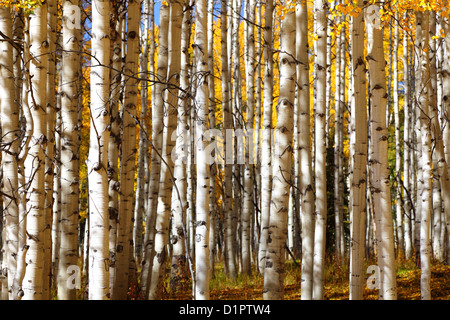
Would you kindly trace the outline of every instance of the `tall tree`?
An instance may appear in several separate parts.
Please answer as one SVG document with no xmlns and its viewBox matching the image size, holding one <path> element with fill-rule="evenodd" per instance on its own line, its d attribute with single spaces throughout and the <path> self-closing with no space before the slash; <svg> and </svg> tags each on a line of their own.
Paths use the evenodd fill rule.
<svg viewBox="0 0 450 320">
<path fill-rule="evenodd" d="M 378 260 L 381 279 L 380 298 L 387 300 L 392 300 L 397 298 L 393 226 L 391 203 L 389 168 L 387 153 L 388 149 L 388 134 L 386 124 L 386 89 L 385 66 L 383 43 L 383 30 L 375 20 L 377 17 L 376 11 L 380 9 L 375 5 L 366 9 L 366 16 L 365 16 L 367 39 L 367 57 L 369 68 L 369 87 L 368 92 L 370 100 L 370 135 L 372 147 L 370 156 L 371 182 L 370 186 L 373 199 L 373 206 L 376 224 L 376 237 Z"/>
<path fill-rule="evenodd" d="M 104 300 L 110 298 L 109 285 L 109 270 L 107 266 L 109 258 L 109 210 L 107 165 L 108 159 L 108 143 L 110 136 L 108 128 L 110 122 L 109 107 L 108 103 L 110 94 L 110 70 L 107 66 L 110 60 L 110 30 L 109 26 L 111 9 L 109 1 L 95 0 L 92 3 L 92 36 L 91 43 L 92 49 L 90 83 L 91 100 L 90 107 L 90 143 L 89 154 L 87 159 L 89 200 L 89 300 Z"/>
<path fill-rule="evenodd" d="M 47 62 L 46 55 L 48 51 L 46 32 L 47 28 L 47 4 L 45 3 L 34 9 L 30 15 L 29 30 L 29 43 L 24 44 L 29 46 L 30 62 L 29 68 L 30 86 L 28 96 L 33 124 L 33 128 L 27 157 L 25 161 L 25 179 L 28 184 L 27 219 L 27 243 L 29 247 L 26 258 L 26 272 L 23 282 L 24 300 L 42 300 L 44 257 L 44 240 L 43 236 L 45 196 L 44 189 L 45 144 L 47 140 L 47 128 L 45 107 L 47 102 L 46 97 L 46 73 Z"/>
<path fill-rule="evenodd" d="M 209 285 L 209 199 L 208 195 L 210 180 L 210 169 L 206 145 L 207 139 L 205 134 L 209 126 L 208 115 L 208 78 L 207 59 L 208 55 L 207 48 L 207 9 L 206 0 L 195 0 L 196 12 L 195 37 L 193 46 L 198 76 L 197 89 L 195 97 L 197 114 L 195 121 L 197 164 L 197 177 L 196 200 L 197 211 L 195 237 L 195 260 L 196 264 L 195 283 L 195 300 L 206 300 L 210 298 Z"/>
<path fill-rule="evenodd" d="M 264 272 L 264 284 L 263 297 L 265 300 L 276 299 L 282 299 L 284 292 L 284 277 L 285 247 L 286 241 L 291 169 L 291 160 L 293 148 L 292 144 L 293 132 L 293 117 L 295 94 L 296 71 L 295 52 L 295 11 L 287 11 L 281 30 L 280 59 L 280 94 L 277 106 L 277 114 L 276 135 L 274 148 L 273 187 L 270 212 L 266 258 Z"/>
<path fill-rule="evenodd" d="M 315 204 L 317 214 L 315 222 L 314 261 L 313 300 L 323 300 L 324 281 L 325 247 L 327 211 L 326 172 L 326 134 L 325 130 L 326 100 L 326 71 L 327 67 L 326 63 L 327 45 L 327 3 L 322 0 L 315 0 L 314 5 L 314 15 L 316 24 L 315 29 L 315 33 L 317 34 L 315 62 L 316 99 L 314 113 L 314 141 L 315 159 L 314 157 L 316 203 Z"/>
</svg>

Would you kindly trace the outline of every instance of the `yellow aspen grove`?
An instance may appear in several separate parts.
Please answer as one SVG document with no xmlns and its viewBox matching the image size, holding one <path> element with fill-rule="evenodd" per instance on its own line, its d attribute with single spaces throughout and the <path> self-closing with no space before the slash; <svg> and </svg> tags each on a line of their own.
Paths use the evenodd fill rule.
<svg viewBox="0 0 450 320">
<path fill-rule="evenodd" d="M 449 300 L 450 274 L 450 143 L 450 58 L 449 1 L 301 0 L 91 0 L 0 0 L 0 300 L 168 300 L 169 308 L 157 302 L 151 312 L 162 311 L 171 319 L 183 314 L 213 318 L 217 315 L 269 315 L 275 318 L 288 313 L 291 303 L 274 308 L 277 300 Z M 178 303 L 174 300 L 262 300 L 264 304 L 223 303 L 223 307 L 199 306 L 207 302 Z"/>
</svg>

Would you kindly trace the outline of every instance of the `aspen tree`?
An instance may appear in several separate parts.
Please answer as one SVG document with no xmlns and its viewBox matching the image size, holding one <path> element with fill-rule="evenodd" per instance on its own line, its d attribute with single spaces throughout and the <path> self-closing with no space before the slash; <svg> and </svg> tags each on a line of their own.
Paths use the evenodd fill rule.
<svg viewBox="0 0 450 320">
<path fill-rule="evenodd" d="M 231 81 L 231 77 L 229 69 L 229 63 L 228 48 L 227 38 L 228 30 L 228 21 L 232 22 L 227 16 L 227 0 L 221 0 L 221 60 L 222 82 L 222 101 L 223 123 L 224 151 L 225 160 L 224 163 L 224 184 L 223 207 L 224 221 L 225 229 L 224 233 L 225 243 L 224 260 L 228 274 L 232 278 L 234 278 L 236 273 L 234 260 L 234 256 L 232 253 L 232 246 L 233 240 L 231 237 L 231 232 L 232 228 L 231 221 L 233 204 L 232 191 L 232 164 L 227 160 L 227 155 L 230 154 L 233 146 L 232 141 L 228 138 L 227 131 L 232 128 L 232 119 L 230 99 Z"/>
<path fill-rule="evenodd" d="M 403 107 L 404 117 L 403 142 L 403 174 L 404 178 L 403 181 L 404 187 L 402 188 L 403 192 L 404 206 L 405 215 L 404 220 L 404 232 L 405 258 L 410 260 L 412 253 L 411 230 L 411 219 L 410 219 L 412 211 L 411 207 L 412 205 L 408 191 L 412 189 L 409 187 L 410 175 L 410 115 L 409 90 L 409 85 L 410 81 L 409 76 L 409 66 L 408 43 L 408 35 L 405 30 L 403 33 L 403 72 L 404 94 L 404 103 Z"/>
<path fill-rule="evenodd" d="M 25 160 L 25 181 L 29 183 L 27 199 L 27 243 L 29 247 L 26 258 L 26 272 L 23 282 L 24 300 L 42 300 L 44 256 L 44 241 L 43 237 L 45 196 L 44 189 L 45 150 L 47 129 L 45 108 L 46 104 L 46 71 L 47 59 L 41 57 L 46 57 L 48 47 L 46 34 L 47 24 L 47 4 L 44 4 L 34 9 L 30 15 L 29 28 L 29 43 L 24 44 L 29 46 L 30 59 L 29 64 L 30 87 L 28 91 L 33 127 L 28 154 Z"/>
<path fill-rule="evenodd" d="M 195 237 L 195 260 L 196 264 L 195 283 L 195 300 L 208 300 L 210 296 L 209 289 L 209 201 L 208 195 L 210 179 L 210 170 L 206 145 L 206 138 L 205 133 L 208 128 L 208 90 L 207 81 L 208 73 L 206 60 L 208 55 L 207 48 L 207 6 L 205 0 L 195 0 L 196 13 L 195 38 L 193 46 L 194 50 L 194 56 L 196 60 L 197 73 L 199 73 L 195 98 L 197 113 L 197 117 L 195 120 L 197 163 L 197 174 L 196 203 L 197 211 Z"/>
<path fill-rule="evenodd" d="M 116 251 L 116 267 L 115 280 L 112 295 L 112 299 L 117 300 L 126 300 L 128 288 L 129 266 L 130 244 L 133 225 L 132 226 L 135 175 L 136 149 L 136 135 L 137 97 L 139 81 L 138 74 L 139 44 L 140 2 L 137 0 L 129 0 L 128 5 L 126 40 L 127 47 L 126 54 L 126 60 L 124 68 L 125 85 L 124 92 L 124 98 L 122 114 L 122 134 L 120 172 L 119 210 Z"/>
<path fill-rule="evenodd" d="M 15 95 L 13 65 L 13 47 L 10 42 L 3 39 L 0 44 L 0 101 L 2 142 L 1 163 L 3 174 L 2 173 L 3 211 L 4 218 L 2 234 L 5 236 L 6 255 L 3 255 L 3 261 L 6 261 L 8 278 L 7 285 L 10 300 L 15 298 L 12 288 L 16 273 L 18 262 L 16 258 L 20 249 L 19 246 L 19 233 L 20 227 L 18 199 L 19 197 L 19 179 L 18 172 L 19 138 L 20 134 L 19 121 L 19 109 L 20 105 L 15 100 Z M 13 32 L 13 24 L 10 12 L 10 8 L 6 6 L 0 6 L 0 28 L 6 37 L 12 38 Z"/>
<path fill-rule="evenodd" d="M 174 167 L 174 162 L 172 156 L 172 151 L 175 145 L 175 139 L 173 139 L 173 134 L 177 126 L 177 114 L 178 88 L 180 80 L 180 63 L 181 17 L 181 4 L 175 1 L 170 1 L 170 17 L 168 45 L 169 55 L 167 76 L 168 84 L 164 104 L 164 123 L 163 138 L 162 161 L 159 192 L 155 226 L 155 236 L 154 245 L 155 255 L 153 261 L 150 290 L 149 295 L 153 300 L 161 293 L 157 293 L 161 287 L 164 274 L 164 265 L 167 259 L 166 247 L 169 237 L 170 209 L 171 209 L 173 180 L 172 174 Z"/>
<path fill-rule="evenodd" d="M 264 83 L 263 94 L 264 98 L 263 109 L 263 126 L 261 150 L 261 218 L 260 235 L 258 257 L 259 269 L 260 273 L 264 273 L 265 264 L 269 222 L 270 208 L 272 185 L 272 156 L 271 152 L 272 138 L 272 120 L 273 98 L 273 17 L 274 8 L 273 1 L 269 0 L 266 4 L 265 8 L 264 43 L 263 51 L 264 57 Z"/>
<path fill-rule="evenodd" d="M 78 197 L 79 189 L 78 176 L 79 172 L 78 157 L 78 136 L 77 132 L 78 124 L 78 96 L 81 86 L 78 68 L 80 61 L 80 35 L 78 27 L 73 19 L 74 6 L 78 6 L 78 0 L 66 0 L 63 4 L 63 16 L 62 63 L 60 93 L 61 99 L 61 120 L 60 134 L 62 145 L 60 155 L 61 163 L 60 167 L 61 205 L 59 262 L 57 277 L 58 300 L 75 300 L 76 289 L 67 287 L 68 267 L 77 264 L 78 242 Z"/>
<path fill-rule="evenodd" d="M 92 4 L 92 37 L 91 41 L 92 51 L 90 81 L 91 102 L 90 107 L 90 142 L 89 153 L 87 158 L 89 202 L 89 300 L 104 300 L 110 298 L 109 285 L 109 271 L 108 267 L 109 253 L 108 237 L 109 233 L 109 216 L 107 163 L 108 159 L 108 144 L 110 136 L 109 128 L 110 118 L 108 110 L 108 104 L 110 93 L 110 73 L 107 66 L 110 60 L 110 40 L 109 35 L 110 3 L 102 0 L 94 0 Z"/>
<path fill-rule="evenodd" d="M 192 18 L 192 10 L 188 1 L 183 1 L 183 15 L 181 37 L 180 80 L 180 96 L 178 102 L 178 115 L 177 136 L 175 154 L 175 162 L 174 175 L 176 187 L 174 188 L 176 194 L 172 200 L 173 219 L 172 222 L 172 243 L 173 247 L 171 277 L 171 288 L 175 289 L 180 287 L 180 280 L 186 276 L 187 266 L 187 249 L 186 244 L 187 240 L 186 227 L 187 195 L 187 173 L 188 147 L 189 131 L 186 129 L 189 127 L 188 120 L 189 111 L 188 106 L 189 96 L 187 92 L 189 89 L 189 72 L 190 58 L 188 50 L 191 30 Z"/>
<path fill-rule="evenodd" d="M 316 200 L 315 204 L 316 210 L 314 250 L 314 261 L 313 300 L 322 300 L 323 296 L 325 253 L 326 223 L 327 207 L 326 178 L 326 134 L 325 130 L 326 100 L 326 56 L 327 50 L 326 46 L 327 42 L 327 3 L 322 0 L 316 0 L 314 4 L 314 12 L 316 24 L 315 31 L 318 37 L 316 44 L 315 66 L 316 82 L 316 99 L 314 113 L 314 140 L 315 156 L 314 160 L 315 176 L 315 186 Z"/>
<path fill-rule="evenodd" d="M 398 60 L 399 38 L 399 28 L 397 19 L 394 20 L 394 33 L 393 56 L 393 94 L 394 112 L 395 134 L 395 166 L 396 178 L 395 176 L 396 184 L 396 211 L 397 233 L 397 247 L 398 257 L 402 258 L 404 255 L 403 224 L 402 201 L 401 193 L 402 195 L 401 178 L 401 153 L 400 128 L 399 99 L 398 84 L 399 86 L 398 73 Z"/>
<path fill-rule="evenodd" d="M 47 83 L 46 88 L 47 102 L 46 106 L 47 122 L 47 143 L 45 153 L 45 198 L 44 221 L 43 239 L 44 243 L 44 258 L 43 281 L 43 300 L 50 300 L 51 282 L 51 263 L 52 253 L 51 230 L 53 215 L 53 196 L 54 168 L 53 160 L 55 156 L 55 139 L 56 105 L 56 48 L 57 8 L 57 1 L 51 0 L 46 2 L 48 6 L 47 19 L 47 41 L 48 45 L 47 68 Z"/>
<path fill-rule="evenodd" d="M 246 1 L 246 23 L 245 25 L 247 33 L 245 51 L 246 65 L 246 94 L 247 98 L 246 115 L 246 127 L 244 178 L 243 204 L 241 220 L 242 240 L 241 248 L 242 252 L 242 271 L 245 275 L 250 273 L 251 239 L 250 223 L 253 210 L 253 191 L 254 177 L 253 173 L 254 155 L 254 139 L 253 135 L 254 121 L 255 97 L 255 34 L 254 30 L 255 18 L 255 0 Z"/>
<path fill-rule="evenodd" d="M 430 24 L 430 19 L 429 14 L 422 12 L 416 11 L 416 36 L 419 40 L 418 55 L 418 65 L 420 74 L 418 91 L 416 91 L 418 106 L 421 110 L 419 115 L 422 154 L 420 163 L 422 174 L 423 187 L 421 191 L 420 234 L 420 254 L 421 276 L 421 296 L 422 300 L 431 300 L 431 290 L 430 285 L 431 271 L 430 267 L 431 261 L 430 225 L 432 198 L 431 187 L 432 174 L 431 143 L 431 134 L 429 126 L 429 94 L 430 86 L 429 53 L 430 49 L 429 44 L 430 38 L 429 34 Z"/>
<path fill-rule="evenodd" d="M 110 72 L 111 85 L 110 98 L 110 136 L 108 146 L 108 161 L 109 205 L 108 209 L 109 217 L 109 261 L 110 287 L 113 288 L 115 279 L 116 269 L 116 253 L 119 200 L 120 183 L 119 182 L 119 155 L 121 139 L 120 134 L 120 124 L 121 120 L 119 112 L 119 102 L 122 90 L 122 74 L 124 62 L 124 54 L 122 50 L 122 31 L 125 20 L 123 3 L 113 3 L 112 10 L 111 37 L 110 41 L 111 51 L 111 60 L 112 68 Z"/>
<path fill-rule="evenodd" d="M 297 100 L 299 116 L 298 122 L 299 132 L 297 139 L 300 141 L 298 145 L 300 161 L 299 178 L 299 191 L 301 198 L 301 219 L 302 227 L 301 231 L 302 241 L 302 272 L 301 295 L 302 300 L 312 300 L 313 268 L 314 226 L 314 200 L 311 149 L 310 134 L 310 98 L 308 44 L 308 14 L 306 2 L 302 1 L 297 3 L 296 8 L 296 42 L 297 76 L 298 81 L 297 92 Z"/>
<path fill-rule="evenodd" d="M 161 173 L 161 161 L 163 138 L 163 111 L 163 101 L 162 96 L 164 87 L 167 79 L 168 57 L 168 33 L 170 8 L 167 4 L 163 3 L 160 8 L 159 45 L 158 60 L 156 76 L 154 88 L 154 94 L 152 102 L 152 140 L 151 162 L 149 188 L 149 199 L 148 210 L 145 225 L 144 248 L 144 253 L 142 265 L 141 278 L 142 287 L 147 296 L 150 283 L 153 260 L 156 215 Z"/>
<path fill-rule="evenodd" d="M 148 83 L 149 39 L 149 0 L 143 0 L 142 5 L 141 26 L 142 24 L 140 46 L 142 46 L 142 51 L 140 54 L 139 75 L 142 80 L 140 82 L 140 94 L 141 108 L 139 124 L 140 128 L 139 132 L 138 157 L 138 161 L 134 216 L 134 226 L 133 231 L 134 253 L 137 265 L 142 264 L 142 243 L 143 239 L 142 235 L 143 227 L 142 225 L 144 213 L 146 208 L 147 190 L 147 180 L 149 169 L 149 159 L 148 144 L 149 133 L 147 124 L 148 102 L 148 93 L 149 87 Z"/>
<path fill-rule="evenodd" d="M 353 101 L 351 107 L 351 118 L 354 128 L 354 152 L 352 156 L 353 172 L 351 178 L 351 188 L 352 195 L 351 199 L 350 234 L 350 272 L 349 299 L 354 300 L 362 300 L 363 296 L 363 268 L 365 233 L 366 195 L 366 175 L 367 153 L 367 130 L 366 67 L 364 61 L 364 18 L 362 10 L 356 17 L 352 17 L 352 28 L 350 33 L 352 44 L 351 48 L 353 77 L 352 81 L 353 89 Z M 358 3 L 358 8 L 362 8 L 363 2 L 360 0 Z"/>
<path fill-rule="evenodd" d="M 284 275 L 285 247 L 287 232 L 287 226 L 291 168 L 293 128 L 293 117 L 295 94 L 296 71 L 295 50 L 295 11 L 288 11 L 283 21 L 281 32 L 280 57 L 280 92 L 279 101 L 277 107 L 277 126 L 274 151 L 275 152 L 273 172 L 273 187 L 271 204 L 266 257 L 264 272 L 264 280 L 263 299 L 267 300 L 282 299 L 284 291 Z"/>
<path fill-rule="evenodd" d="M 380 269 L 380 298 L 387 300 L 395 300 L 397 296 L 394 246 L 393 225 L 391 206 L 390 184 L 387 154 L 388 148 L 387 144 L 388 136 L 386 125 L 386 91 L 385 64 L 383 48 L 383 29 L 378 26 L 376 14 L 377 7 L 375 5 L 366 9 L 365 18 L 367 38 L 367 59 L 369 67 L 369 89 L 371 124 L 370 123 L 371 152 L 370 156 L 371 178 L 371 188 L 376 225 L 376 237 L 378 261 Z"/>
</svg>

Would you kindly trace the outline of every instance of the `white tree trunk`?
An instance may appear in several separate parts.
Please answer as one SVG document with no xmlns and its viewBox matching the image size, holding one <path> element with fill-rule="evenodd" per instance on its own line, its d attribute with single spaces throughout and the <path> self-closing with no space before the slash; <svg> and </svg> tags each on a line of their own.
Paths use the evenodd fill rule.
<svg viewBox="0 0 450 320">
<path fill-rule="evenodd" d="M 314 132 L 315 162 L 314 166 L 315 170 L 316 215 L 315 226 L 314 255 L 314 261 L 313 300 L 322 300 L 324 291 L 325 244 L 326 240 L 327 195 L 326 184 L 326 133 L 325 129 L 326 103 L 326 80 L 327 30 L 327 23 L 326 2 L 322 0 L 316 0 L 314 10 L 315 14 L 316 28 L 315 32 L 318 36 L 316 43 L 317 52 L 315 58 L 316 88 L 316 99 L 314 113 Z"/>
<path fill-rule="evenodd" d="M 195 285 L 195 300 L 208 300 L 210 296 L 209 287 L 209 200 L 208 194 L 210 182 L 210 164 L 209 155 L 206 148 L 207 144 L 205 133 L 209 126 L 208 117 L 208 100 L 207 69 L 207 59 L 208 55 L 207 48 L 207 9 L 206 0 L 195 0 L 196 11 L 195 40 L 193 45 L 197 71 L 200 77 L 197 83 L 197 91 L 195 97 L 197 105 L 197 118 L 195 119 L 196 143 L 197 171 L 196 206 L 197 210 L 195 238 L 195 260 L 196 264 Z"/>
<path fill-rule="evenodd" d="M 28 235 L 27 244 L 29 247 L 26 258 L 26 273 L 23 282 L 24 300 L 42 300 L 44 256 L 44 245 L 43 240 L 45 196 L 44 191 L 44 166 L 45 158 L 44 151 L 44 146 L 47 130 L 45 109 L 46 105 L 46 73 L 47 59 L 42 58 L 48 52 L 45 44 L 47 40 L 46 34 L 47 26 L 47 4 L 45 4 L 35 9 L 30 16 L 29 29 L 29 47 L 31 60 L 29 68 L 30 78 L 30 89 L 28 93 L 32 119 L 33 123 L 33 131 L 29 147 L 30 148 L 25 162 L 25 179 L 26 183 L 30 183 L 28 190 L 27 207 L 27 231 Z"/>
<path fill-rule="evenodd" d="M 367 58 L 369 66 L 370 85 L 369 90 L 371 111 L 371 117 L 370 134 L 372 146 L 370 158 L 371 160 L 371 191 L 373 195 L 376 229 L 377 251 L 381 277 L 380 282 L 381 286 L 380 293 L 380 298 L 387 300 L 393 300 L 397 298 L 394 242 L 392 213 L 391 206 L 390 185 L 388 161 L 387 155 L 388 147 L 388 135 L 386 125 L 386 91 L 385 64 L 383 44 L 383 33 L 382 29 L 377 28 L 376 23 L 371 20 L 375 17 L 368 11 L 374 10 L 374 6 L 370 6 L 366 11 L 367 49 Z"/>
<path fill-rule="evenodd" d="M 350 272 L 349 299 L 354 300 L 362 300 L 363 296 L 363 282 L 364 276 L 363 265 L 365 249 L 365 226 L 366 204 L 366 176 L 367 154 L 367 131 L 366 66 L 364 62 L 364 17 L 361 11 L 358 16 L 352 18 L 351 40 L 353 44 L 351 48 L 353 77 L 352 81 L 353 89 L 353 99 L 351 107 L 351 112 L 354 129 L 354 152 L 352 156 L 352 163 L 353 167 L 351 179 L 351 190 L 352 194 L 351 198 L 350 235 Z M 362 1 L 358 1 L 358 7 L 361 8 L 363 4 Z"/>
<path fill-rule="evenodd" d="M 295 55 L 296 50 L 295 43 L 295 12 L 291 11 L 286 14 L 281 31 L 280 58 L 280 92 L 279 101 L 277 107 L 277 125 L 275 143 L 274 147 L 273 186 L 270 214 L 266 258 L 264 272 L 264 281 L 263 300 L 283 299 L 284 291 L 284 275 L 285 249 L 287 233 L 287 226 L 292 155 L 293 148 L 292 144 L 293 132 L 293 117 L 295 98 L 296 68 Z"/>
<path fill-rule="evenodd" d="M 90 145 L 87 163 L 89 187 L 89 275 L 89 300 L 105 300 L 110 297 L 109 286 L 109 270 L 108 266 L 109 254 L 109 219 L 108 178 L 107 173 L 109 130 L 110 118 L 108 110 L 108 104 L 110 93 L 110 72 L 107 66 L 110 61 L 110 41 L 109 36 L 110 2 L 102 0 L 94 0 L 92 4 L 92 41 L 91 76 L 90 133 Z"/>
<path fill-rule="evenodd" d="M 3 176 L 2 177 L 2 196 L 4 223 L 4 228 L 2 232 L 5 234 L 6 255 L 3 255 L 3 261 L 6 261 L 7 266 L 9 299 L 15 299 L 12 289 L 18 263 L 16 257 L 20 249 L 19 246 L 19 208 L 18 204 L 19 194 L 18 158 L 19 152 L 19 109 L 20 105 L 15 101 L 15 95 L 13 67 L 13 46 L 7 41 L 0 42 L 0 97 L 2 149 L 1 155 Z M 12 38 L 13 26 L 9 8 L 3 5 L 0 9 L 0 28 L 6 37 Z"/>
</svg>

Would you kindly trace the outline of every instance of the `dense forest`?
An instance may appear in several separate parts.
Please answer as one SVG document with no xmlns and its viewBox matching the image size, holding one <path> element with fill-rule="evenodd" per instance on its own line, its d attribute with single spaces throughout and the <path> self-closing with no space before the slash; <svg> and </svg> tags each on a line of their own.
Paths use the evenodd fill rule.
<svg viewBox="0 0 450 320">
<path fill-rule="evenodd" d="M 242 285 L 231 298 L 275 300 L 288 299 L 318 300 L 330 299 L 332 277 L 339 273 L 344 300 L 449 299 L 450 266 L 450 58 L 450 5 L 447 1 L 371 0 L 166 0 L 1 0 L 0 11 L 1 220 L 1 299 L 6 300 L 99 300 L 224 299 L 233 286 Z M 416 276 L 418 295 L 404 294 L 406 267 Z M 228 283 L 220 293 L 216 288 L 219 282 Z"/>
</svg>

